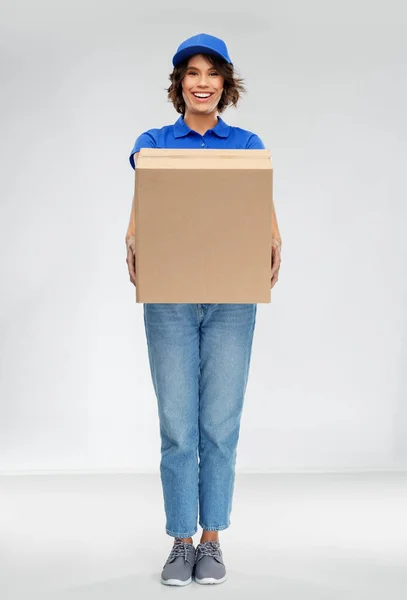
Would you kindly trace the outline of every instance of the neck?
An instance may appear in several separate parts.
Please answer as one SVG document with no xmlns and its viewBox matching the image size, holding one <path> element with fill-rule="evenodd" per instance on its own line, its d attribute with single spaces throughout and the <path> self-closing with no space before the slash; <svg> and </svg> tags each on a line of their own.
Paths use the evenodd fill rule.
<svg viewBox="0 0 407 600">
<path fill-rule="evenodd" d="M 215 111 L 209 114 L 203 114 L 191 113 L 187 110 L 184 116 L 184 122 L 193 130 L 203 135 L 208 129 L 211 129 L 217 125 L 218 121 L 217 116 L 217 112 Z"/>
</svg>

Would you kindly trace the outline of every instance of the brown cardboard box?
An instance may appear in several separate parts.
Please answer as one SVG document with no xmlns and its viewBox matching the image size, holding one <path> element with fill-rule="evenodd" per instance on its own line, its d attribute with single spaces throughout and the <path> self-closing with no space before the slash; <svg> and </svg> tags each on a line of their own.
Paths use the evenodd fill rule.
<svg viewBox="0 0 407 600">
<path fill-rule="evenodd" d="M 141 149 L 136 166 L 135 192 L 136 282 L 136 302 L 147 303 L 269 303 L 271 294 L 270 285 L 271 259 L 273 173 L 270 152 L 266 150 L 154 149 Z"/>
</svg>

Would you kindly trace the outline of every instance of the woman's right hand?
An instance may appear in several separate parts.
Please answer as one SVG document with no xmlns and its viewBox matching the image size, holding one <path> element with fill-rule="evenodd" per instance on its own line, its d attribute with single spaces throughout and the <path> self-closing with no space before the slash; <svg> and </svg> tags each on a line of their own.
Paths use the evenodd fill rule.
<svg viewBox="0 0 407 600">
<path fill-rule="evenodd" d="M 126 260 L 128 268 L 130 280 L 136 287 L 136 276 L 135 253 L 135 237 L 133 234 L 126 243 L 127 247 L 127 256 Z"/>
</svg>

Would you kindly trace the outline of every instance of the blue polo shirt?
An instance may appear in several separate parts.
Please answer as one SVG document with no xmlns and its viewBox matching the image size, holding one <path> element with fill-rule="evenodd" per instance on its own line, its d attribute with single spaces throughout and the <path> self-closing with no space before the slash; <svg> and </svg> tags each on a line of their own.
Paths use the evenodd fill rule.
<svg viewBox="0 0 407 600">
<path fill-rule="evenodd" d="M 175 123 L 161 128 L 150 129 L 141 134 L 136 140 L 130 154 L 129 159 L 131 166 L 135 169 L 134 159 L 133 155 L 142 148 L 197 148 L 220 149 L 265 149 L 265 145 L 258 135 L 248 130 L 228 125 L 218 115 L 218 122 L 215 127 L 206 131 L 204 136 L 188 127 L 182 114 Z"/>
</svg>

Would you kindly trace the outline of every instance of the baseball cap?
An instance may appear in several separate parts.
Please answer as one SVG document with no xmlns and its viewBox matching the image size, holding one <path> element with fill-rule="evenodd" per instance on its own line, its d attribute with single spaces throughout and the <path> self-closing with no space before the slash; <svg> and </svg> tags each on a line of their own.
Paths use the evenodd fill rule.
<svg viewBox="0 0 407 600">
<path fill-rule="evenodd" d="M 200 33 L 187 39 L 180 44 L 172 60 L 173 66 L 176 66 L 185 59 L 196 54 L 204 53 L 217 56 L 222 58 L 233 66 L 225 42 L 221 39 L 211 35 L 203 33 Z"/>
</svg>

